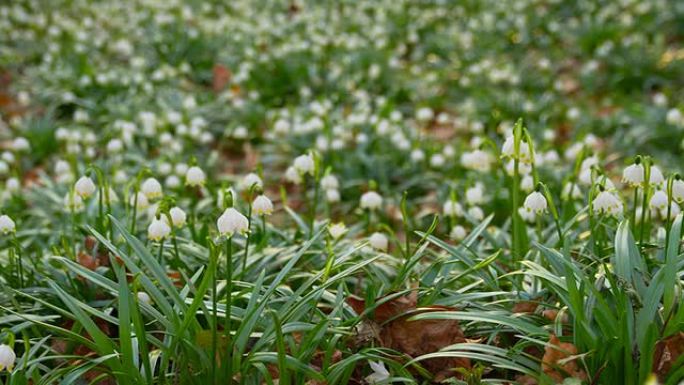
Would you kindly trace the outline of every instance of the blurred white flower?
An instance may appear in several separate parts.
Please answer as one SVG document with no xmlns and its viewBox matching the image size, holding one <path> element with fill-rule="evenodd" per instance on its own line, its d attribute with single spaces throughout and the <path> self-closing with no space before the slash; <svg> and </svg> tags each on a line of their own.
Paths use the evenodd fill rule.
<svg viewBox="0 0 684 385">
<path fill-rule="evenodd" d="M 326 197 L 326 201 L 330 203 L 340 202 L 341 198 L 339 190 L 333 189 L 329 189 L 325 191 Z"/>
<path fill-rule="evenodd" d="M 137 192 L 137 194 L 135 194 L 130 197 L 129 204 L 131 206 L 135 206 L 137 210 L 143 210 L 149 207 L 149 201 L 145 194 L 141 192 Z"/>
<path fill-rule="evenodd" d="M 333 175 L 332 174 L 328 174 L 323 177 L 320 182 L 321 183 L 321 187 L 325 190 L 335 190 L 339 188 L 339 183 L 337 178 Z"/>
<path fill-rule="evenodd" d="M 169 215 L 171 218 L 172 223 L 174 227 L 178 228 L 182 227 L 186 223 L 187 217 L 186 213 L 179 207 L 174 207 L 169 210 Z"/>
<path fill-rule="evenodd" d="M 664 182 L 664 177 L 661 171 L 657 166 L 654 165 L 650 167 L 650 171 L 649 182 L 653 185 L 659 185 Z"/>
<path fill-rule="evenodd" d="M 375 210 L 381 207 L 383 200 L 381 196 L 377 192 L 373 191 L 368 191 L 361 196 L 360 201 L 360 207 L 363 209 Z"/>
<path fill-rule="evenodd" d="M 386 251 L 388 248 L 389 242 L 387 238 L 384 234 L 378 232 L 374 232 L 369 238 L 369 243 L 371 247 L 377 250 L 382 251 Z"/>
<path fill-rule="evenodd" d="M 140 189 L 143 194 L 150 200 L 158 198 L 162 196 L 162 187 L 158 180 L 154 178 L 147 178 L 142 184 Z"/>
<path fill-rule="evenodd" d="M 0 218 L 0 232 L 6 235 L 10 233 L 15 232 L 16 228 L 15 222 L 7 215 L 1 215 Z"/>
<path fill-rule="evenodd" d="M 377 362 L 369 361 L 369 365 L 373 372 L 372 374 L 368 375 L 365 379 L 369 384 L 373 384 L 381 382 L 388 379 L 390 375 L 389 371 L 385 367 L 383 362 Z"/>
<path fill-rule="evenodd" d="M 285 179 L 289 182 L 297 185 L 301 183 L 302 181 L 302 177 L 300 173 L 292 166 L 291 166 L 286 169 L 285 174 Z"/>
<path fill-rule="evenodd" d="M 242 179 L 241 184 L 242 189 L 247 190 L 251 188 L 252 186 L 257 185 L 255 186 L 261 188 L 263 187 L 263 183 L 261 179 L 257 174 L 253 173 L 249 173 Z"/>
<path fill-rule="evenodd" d="M 140 303 L 144 303 L 148 305 L 150 305 L 152 302 L 151 297 L 146 292 L 138 291 L 136 294 L 137 298 Z"/>
<path fill-rule="evenodd" d="M 273 211 L 273 204 L 270 199 L 266 196 L 262 194 L 255 198 L 252 205 L 253 212 L 257 215 L 271 215 Z"/>
<path fill-rule="evenodd" d="M 547 208 L 547 201 L 543 194 L 537 191 L 534 191 L 527 196 L 524 202 L 523 207 L 529 212 L 534 213 L 538 215 L 544 213 Z"/>
<path fill-rule="evenodd" d="M 338 223 L 330 224 L 328 227 L 328 231 L 332 238 L 334 239 L 338 239 L 342 236 L 347 232 L 347 229 L 344 223 L 340 222 Z"/>
<path fill-rule="evenodd" d="M 664 191 L 658 190 L 653 195 L 649 201 L 649 207 L 653 210 L 662 210 L 667 208 L 668 202 L 668 196 Z"/>
<path fill-rule="evenodd" d="M 467 189 L 465 194 L 466 196 L 466 202 L 470 205 L 476 205 L 481 204 L 485 202 L 483 186 L 479 183 L 474 186 Z"/>
<path fill-rule="evenodd" d="M 443 203 L 443 211 L 445 216 L 459 217 L 463 215 L 463 209 L 460 203 L 453 201 L 450 199 Z"/>
<path fill-rule="evenodd" d="M 148 239 L 158 242 L 166 238 L 170 234 L 171 230 L 170 226 L 164 221 L 160 219 L 154 218 L 148 227 Z"/>
<path fill-rule="evenodd" d="M 483 210 L 480 207 L 476 206 L 472 206 L 468 211 L 468 215 L 472 217 L 474 220 L 478 221 L 482 221 L 484 218 L 484 214 Z"/>
<path fill-rule="evenodd" d="M 86 176 L 81 176 L 75 184 L 74 188 L 76 193 L 83 198 L 87 198 L 94 194 L 96 190 L 96 186 L 90 177 Z"/>
<path fill-rule="evenodd" d="M 309 174 L 313 175 L 314 169 L 314 160 L 312 154 L 304 154 L 296 157 L 294 161 L 293 166 L 296 171 L 302 175 Z"/>
<path fill-rule="evenodd" d="M 449 236 L 452 240 L 459 241 L 463 240 L 467 235 L 466 229 L 462 226 L 458 225 L 453 227 L 449 235 Z"/>
<path fill-rule="evenodd" d="M 200 168 L 196 166 L 192 166 L 186 171 L 185 176 L 185 183 L 187 186 L 196 187 L 202 186 L 205 182 L 206 178 L 204 171 Z"/>
</svg>

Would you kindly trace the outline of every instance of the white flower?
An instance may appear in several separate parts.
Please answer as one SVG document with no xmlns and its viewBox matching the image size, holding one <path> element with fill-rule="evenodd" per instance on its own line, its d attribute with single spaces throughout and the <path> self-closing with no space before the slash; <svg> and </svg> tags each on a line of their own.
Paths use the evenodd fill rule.
<svg viewBox="0 0 684 385">
<path fill-rule="evenodd" d="M 666 115 L 666 120 L 668 124 L 674 125 L 678 125 L 684 122 L 683 116 L 680 110 L 676 109 L 677 108 L 673 108 L 669 110 L 668 111 Z"/>
<path fill-rule="evenodd" d="M 649 205 L 652 210 L 662 210 L 667 208 L 668 204 L 668 195 L 663 191 L 659 190 L 654 193 L 649 202 Z"/>
<path fill-rule="evenodd" d="M 185 185 L 193 187 L 197 187 L 201 186 L 205 183 L 206 177 L 204 171 L 200 168 L 196 166 L 191 166 L 193 167 L 188 168 L 185 174 Z"/>
<path fill-rule="evenodd" d="M 176 188 L 180 186 L 181 185 L 181 181 L 179 177 L 175 175 L 170 175 L 165 179 L 164 184 L 169 188 Z"/>
<path fill-rule="evenodd" d="M 480 221 L 484 219 L 484 214 L 483 210 L 480 207 L 476 206 L 472 206 L 468 211 L 468 215 L 472 217 L 475 221 Z"/>
<path fill-rule="evenodd" d="M 433 154 L 430 159 L 430 165 L 433 167 L 438 168 L 443 166 L 446 162 L 446 160 L 442 154 L 438 153 L 437 154 Z"/>
<path fill-rule="evenodd" d="M 136 293 L 137 298 L 140 303 L 144 303 L 150 305 L 152 301 L 150 296 L 146 292 L 142 292 L 140 291 Z"/>
<path fill-rule="evenodd" d="M 22 137 L 16 137 L 12 143 L 12 149 L 16 151 L 28 151 L 30 148 L 30 144 L 28 140 L 26 138 Z"/>
<path fill-rule="evenodd" d="M 617 216 L 622 213 L 623 209 L 622 202 L 614 194 L 607 191 L 601 191 L 593 201 L 593 211 L 596 213 L 600 213 L 607 214 L 613 216 Z"/>
<path fill-rule="evenodd" d="M 369 365 L 374 372 L 365 378 L 365 379 L 369 384 L 373 384 L 381 382 L 388 379 L 390 377 L 390 373 L 388 371 L 385 367 L 383 362 L 377 362 L 369 361 Z"/>
<path fill-rule="evenodd" d="M 285 173 L 285 178 L 287 181 L 297 185 L 301 183 L 302 182 L 302 178 L 298 171 L 292 166 L 291 166 L 289 167 L 288 167 Z"/>
<path fill-rule="evenodd" d="M 671 220 L 678 215 L 681 211 L 680 207 L 679 206 L 676 202 L 671 202 L 670 207 L 670 218 L 668 218 L 668 210 L 666 207 L 664 208 L 659 211 L 660 217 L 665 220 Z"/>
<path fill-rule="evenodd" d="M 534 212 L 526 210 L 525 207 L 521 207 L 518 209 L 518 213 L 523 220 L 530 223 L 534 223 L 537 218 L 537 216 Z"/>
<path fill-rule="evenodd" d="M 463 240 L 466 236 L 467 234 L 466 230 L 463 226 L 459 225 L 458 225 L 454 227 L 453 227 L 449 235 L 452 240 L 459 241 Z"/>
<path fill-rule="evenodd" d="M 13 232 L 16 230 L 16 226 L 14 221 L 8 216 L 7 215 L 3 215 L 1 216 L 0 217 L 0 231 L 4 234 L 8 234 Z"/>
<path fill-rule="evenodd" d="M 141 191 L 149 200 L 155 199 L 162 196 L 162 187 L 158 180 L 154 178 L 148 178 L 142 183 L 141 187 Z"/>
<path fill-rule="evenodd" d="M 342 199 L 341 198 L 339 191 L 335 189 L 330 189 L 325 191 L 326 197 L 327 202 L 332 203 L 338 202 Z"/>
<path fill-rule="evenodd" d="M 471 205 L 476 205 L 484 203 L 484 192 L 481 184 L 478 183 L 474 186 L 467 189 L 466 192 L 466 202 Z"/>
<path fill-rule="evenodd" d="M 148 227 L 148 239 L 159 242 L 165 238 L 170 234 L 171 230 L 169 226 L 165 221 L 155 218 L 154 218 Z"/>
<path fill-rule="evenodd" d="M 69 192 L 65 195 L 64 200 L 64 204 L 67 210 L 70 211 L 80 211 L 84 206 L 83 201 L 80 195 L 73 193 L 75 194 L 73 194 Z"/>
<path fill-rule="evenodd" d="M 680 203 L 684 202 L 684 180 L 679 179 L 675 179 L 672 184 L 672 194 L 673 200 L 674 200 L 679 203 Z"/>
<path fill-rule="evenodd" d="M 14 177 L 13 177 L 6 179 L 5 186 L 6 190 L 10 192 L 17 192 L 21 189 L 21 184 L 18 178 Z"/>
<path fill-rule="evenodd" d="M 107 143 L 106 149 L 107 148 L 108 153 L 116 153 L 120 152 L 123 148 L 123 144 L 122 140 L 116 138 L 111 140 Z"/>
<path fill-rule="evenodd" d="M 96 186 L 90 177 L 86 176 L 82 176 L 74 185 L 75 191 L 79 196 L 83 198 L 87 198 L 94 194 L 96 190 Z"/>
<path fill-rule="evenodd" d="M 0 372 L 5 369 L 9 372 L 11 372 L 14 366 L 16 359 L 16 355 L 11 347 L 5 344 L 0 344 Z"/>
<path fill-rule="evenodd" d="M 525 175 L 522 180 L 521 183 L 520 188 L 524 191 L 529 193 L 530 192 L 534 189 L 534 178 L 530 175 Z"/>
<path fill-rule="evenodd" d="M 329 174 L 324 176 L 321 180 L 321 187 L 325 190 L 335 190 L 339 188 L 339 183 L 337 178 L 333 175 Z"/>
<path fill-rule="evenodd" d="M 481 150 L 473 150 L 475 151 L 463 153 L 461 157 L 461 163 L 465 168 L 474 170 L 478 171 L 487 172 L 491 169 L 492 158 L 489 153 Z"/>
<path fill-rule="evenodd" d="M 515 142 L 513 136 L 508 136 L 502 146 L 501 154 L 504 157 L 515 159 Z M 519 158 L 520 162 L 527 163 L 531 163 L 531 157 L 530 144 L 525 142 L 521 140 L 519 147 Z"/>
<path fill-rule="evenodd" d="M 569 182 L 564 185 L 561 195 L 563 199 L 578 199 L 582 198 L 582 193 L 579 187 L 576 183 Z"/>
<path fill-rule="evenodd" d="M 375 210 L 381 207 L 383 200 L 381 196 L 377 192 L 373 191 L 368 191 L 361 196 L 360 201 L 360 207 L 363 209 Z"/>
<path fill-rule="evenodd" d="M 234 208 L 230 207 L 231 208 L 226 209 L 222 215 L 218 218 L 217 222 L 217 226 L 218 230 L 221 235 L 229 237 L 236 233 L 242 234 L 248 231 L 249 224 L 248 219 Z"/>
<path fill-rule="evenodd" d="M 314 170 L 314 160 L 312 154 L 305 154 L 297 157 L 294 161 L 293 166 L 296 171 L 302 175 L 309 174 L 313 174 Z"/>
<path fill-rule="evenodd" d="M 526 211 L 531 212 L 538 214 L 541 214 L 545 212 L 547 208 L 547 201 L 543 194 L 537 191 L 534 191 L 527 196 L 525 200 L 523 205 Z"/>
<path fill-rule="evenodd" d="M 131 196 L 129 202 L 130 206 L 135 206 L 137 210 L 143 210 L 149 207 L 149 201 L 146 196 L 142 192 L 138 192 L 137 194 Z"/>
<path fill-rule="evenodd" d="M 241 183 L 241 187 L 246 190 L 250 189 L 251 187 L 255 185 L 260 188 L 264 187 L 263 186 L 263 183 L 261 179 L 257 174 L 253 173 L 249 173 L 242 179 Z"/>
<path fill-rule="evenodd" d="M 530 173 L 531 173 L 532 168 L 530 164 L 519 162 L 518 167 L 518 171 L 520 175 L 526 175 Z M 514 174 L 515 164 L 514 160 L 512 160 L 507 163 L 505 167 L 506 171 L 509 176 L 513 176 Z"/>
<path fill-rule="evenodd" d="M 174 227 L 178 228 L 183 226 L 186 222 L 187 216 L 185 212 L 181 208 L 177 207 L 174 207 L 169 210 L 169 215 L 171 218 L 172 223 Z"/>
<path fill-rule="evenodd" d="M 415 149 L 411 152 L 410 156 L 411 160 L 416 163 L 422 162 L 425 158 L 425 153 L 420 149 Z"/>
<path fill-rule="evenodd" d="M 644 168 L 642 164 L 637 164 L 635 163 L 625 168 L 623 172 L 622 181 L 624 183 L 626 183 L 632 187 L 640 185 L 644 180 Z"/>
<path fill-rule="evenodd" d="M 445 216 L 459 217 L 463 215 L 463 209 L 460 203 L 451 200 L 447 200 L 443 205 L 443 211 Z"/>
<path fill-rule="evenodd" d="M 266 196 L 262 194 L 255 198 L 252 204 L 252 209 L 256 215 L 271 215 L 273 211 L 273 204 L 270 199 Z"/>
<path fill-rule="evenodd" d="M 421 122 L 426 122 L 432 120 L 434 116 L 434 113 L 432 109 L 428 107 L 421 107 L 423 108 L 419 108 L 416 112 L 416 119 Z"/>
<path fill-rule="evenodd" d="M 649 181 L 652 185 L 658 185 L 664 182 L 664 177 L 660 169 L 656 166 L 651 166 L 650 170 L 650 174 Z"/>
<path fill-rule="evenodd" d="M 369 238 L 369 243 L 371 247 L 377 250 L 382 251 L 386 251 L 388 248 L 388 242 L 389 244 L 387 237 L 383 234 L 378 232 L 374 232 Z"/>
<path fill-rule="evenodd" d="M 328 231 L 330 235 L 331 235 L 333 239 L 337 239 L 344 235 L 347 231 L 347 229 L 344 223 L 340 222 L 339 223 L 331 224 L 328 227 Z"/>
</svg>

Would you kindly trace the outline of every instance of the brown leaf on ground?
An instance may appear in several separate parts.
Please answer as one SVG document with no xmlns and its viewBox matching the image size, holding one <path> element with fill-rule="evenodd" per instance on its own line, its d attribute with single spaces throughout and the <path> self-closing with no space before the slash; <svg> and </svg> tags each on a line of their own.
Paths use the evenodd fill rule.
<svg viewBox="0 0 684 385">
<path fill-rule="evenodd" d="M 514 305 L 512 309 L 512 313 L 534 314 L 538 306 L 539 305 L 535 302 L 529 301 L 522 301 L 524 302 L 519 302 Z"/>
<path fill-rule="evenodd" d="M 413 291 L 409 295 L 397 297 L 378 305 L 370 318 L 364 322 L 377 325 L 377 339 L 381 346 L 404 353 L 413 358 L 438 351 L 447 346 L 467 342 L 457 320 L 425 320 L 409 321 L 409 318 L 417 314 L 435 311 L 450 310 L 454 309 L 440 306 L 432 306 L 424 308 L 417 308 L 417 292 Z M 421 362 L 422 366 L 434 375 L 433 381 L 441 381 L 447 378 L 458 376 L 453 368 L 470 368 L 470 359 L 449 357 L 429 359 Z M 365 301 L 350 297 L 346 300 L 358 314 L 362 314 L 365 309 Z M 375 302 L 381 302 L 383 298 L 379 298 Z"/>
<path fill-rule="evenodd" d="M 586 373 L 580 369 L 576 360 L 565 361 L 567 358 L 578 354 L 576 347 L 571 343 L 561 342 L 555 334 L 551 334 L 549 341 L 549 345 L 545 346 L 545 352 L 542 361 L 543 372 L 558 383 L 562 383 L 565 377 L 572 377 L 584 380 L 587 378 Z"/>
<path fill-rule="evenodd" d="M 232 75 L 230 70 L 225 66 L 221 64 L 215 64 L 212 70 L 212 88 L 214 92 L 218 93 L 224 90 L 228 84 L 230 80 Z"/>
<path fill-rule="evenodd" d="M 659 341 L 656 345 L 654 353 L 653 370 L 662 382 L 671 370 L 673 366 L 684 353 L 684 332 L 680 332 Z"/>
</svg>

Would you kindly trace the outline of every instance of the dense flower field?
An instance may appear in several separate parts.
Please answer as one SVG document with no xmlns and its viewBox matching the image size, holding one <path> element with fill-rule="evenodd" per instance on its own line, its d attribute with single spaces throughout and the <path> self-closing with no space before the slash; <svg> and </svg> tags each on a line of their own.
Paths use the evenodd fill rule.
<svg viewBox="0 0 684 385">
<path fill-rule="evenodd" d="M 675 1 L 523 0 L 238 0 L 224 1 L 137 0 L 17 0 L 0 3 L 0 385 L 97 384 L 381 384 L 394 383 L 622 385 L 677 384 L 684 381 L 684 263 L 682 237 L 684 106 L 684 3 Z"/>
</svg>

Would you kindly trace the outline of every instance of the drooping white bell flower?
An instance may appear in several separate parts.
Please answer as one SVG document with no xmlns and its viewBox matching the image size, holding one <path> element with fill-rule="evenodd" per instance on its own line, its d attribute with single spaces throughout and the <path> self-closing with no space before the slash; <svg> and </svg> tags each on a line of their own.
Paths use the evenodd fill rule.
<svg viewBox="0 0 684 385">
<path fill-rule="evenodd" d="M 501 155 L 506 158 L 515 159 L 515 141 L 513 135 L 507 137 L 502 146 Z M 531 148 L 530 144 L 525 142 L 521 140 L 518 153 L 520 162 L 528 164 L 532 162 L 531 155 Z"/>
<path fill-rule="evenodd" d="M 160 219 L 154 218 L 148 227 L 148 239 L 158 242 L 163 240 L 170 234 L 171 230 L 170 226 L 164 221 Z"/>
<path fill-rule="evenodd" d="M 202 169 L 196 166 L 191 166 L 193 167 L 188 168 L 185 174 L 185 185 L 193 187 L 197 187 L 201 186 L 205 183 L 206 179 L 206 175 Z"/>
<path fill-rule="evenodd" d="M 445 216 L 458 217 L 462 216 L 463 214 L 463 209 L 460 203 L 454 201 L 450 199 L 443 203 L 443 211 Z"/>
<path fill-rule="evenodd" d="M 664 177 L 660 169 L 656 166 L 651 166 L 650 170 L 650 174 L 649 181 L 652 185 L 659 185 L 665 181 Z"/>
<path fill-rule="evenodd" d="M 217 226 L 218 230 L 221 235 L 230 237 L 236 233 L 243 234 L 248 231 L 249 224 L 248 219 L 234 208 L 231 207 L 226 209 L 222 215 L 217 219 Z"/>
<path fill-rule="evenodd" d="M 537 218 L 537 214 L 531 211 L 528 211 L 525 207 L 521 207 L 518 209 L 518 213 L 522 219 L 526 222 L 530 223 L 534 223 L 535 222 Z"/>
<path fill-rule="evenodd" d="M 576 183 L 568 182 L 564 185 L 564 186 L 561 193 L 561 197 L 566 200 L 571 199 L 578 199 L 582 198 L 582 193 L 579 187 Z"/>
<path fill-rule="evenodd" d="M 274 209 L 272 201 L 266 196 L 262 194 L 262 195 L 257 196 L 254 200 L 252 204 L 252 208 L 253 212 L 257 215 L 271 215 Z"/>
<path fill-rule="evenodd" d="M 388 248 L 389 242 L 387 238 L 384 234 L 378 232 L 374 232 L 369 238 L 369 243 L 371 247 L 377 250 L 382 251 L 386 251 Z"/>
<path fill-rule="evenodd" d="M 543 194 L 537 191 L 534 191 L 527 196 L 524 202 L 523 206 L 526 211 L 534 213 L 538 215 L 544 213 L 547 209 L 548 206 L 547 201 Z"/>
<path fill-rule="evenodd" d="M 7 215 L 4 215 L 0 216 L 0 232 L 6 235 L 7 234 L 15 232 L 16 228 L 15 222 L 8 216 Z"/>
<path fill-rule="evenodd" d="M 147 178 L 142 184 L 140 189 L 143 194 L 150 200 L 158 198 L 162 196 L 162 187 L 158 180 L 154 178 Z"/>
<path fill-rule="evenodd" d="M 87 198 L 91 196 L 95 193 L 96 189 L 96 185 L 90 177 L 86 176 L 83 176 L 77 180 L 74 187 L 75 191 L 79 196 L 83 198 Z"/>
<path fill-rule="evenodd" d="M 660 217 L 664 220 L 671 220 L 675 218 L 681 211 L 680 206 L 674 201 L 670 203 L 670 215 L 668 219 L 668 211 L 667 207 L 663 208 L 664 209 L 659 210 Z"/>
<path fill-rule="evenodd" d="M 141 192 L 137 192 L 137 194 L 135 194 L 130 197 L 129 204 L 131 206 L 135 206 L 137 210 L 143 210 L 149 207 L 149 201 L 145 194 Z"/>
<path fill-rule="evenodd" d="M 72 211 L 77 212 L 83 209 L 84 205 L 83 200 L 80 195 L 73 193 L 68 192 L 64 198 L 64 204 L 67 211 Z"/>
<path fill-rule="evenodd" d="M 491 170 L 492 158 L 490 154 L 484 151 L 478 149 L 471 152 L 467 152 L 462 154 L 461 159 L 461 163 L 465 168 L 483 172 L 487 172 Z"/>
<path fill-rule="evenodd" d="M 668 204 L 668 197 L 666 193 L 661 190 L 657 190 L 653 195 L 649 201 L 649 207 L 653 210 L 662 210 L 667 208 Z"/>
<path fill-rule="evenodd" d="M 26 138 L 22 137 L 18 137 L 13 140 L 12 145 L 12 149 L 17 152 L 28 151 L 31 147 L 29 142 Z"/>
<path fill-rule="evenodd" d="M 285 178 L 287 181 L 296 185 L 300 184 L 302 181 L 302 177 L 298 171 L 292 166 L 291 166 L 286 169 L 285 174 Z"/>
<path fill-rule="evenodd" d="M 328 226 L 328 231 L 332 238 L 334 239 L 338 239 L 342 236 L 347 232 L 347 229 L 344 223 L 340 222 L 339 223 L 335 223 Z"/>
<path fill-rule="evenodd" d="M 484 219 L 484 214 L 483 210 L 480 207 L 476 206 L 472 206 L 468 211 L 468 215 L 472 217 L 475 221 L 480 221 Z"/>
<path fill-rule="evenodd" d="M 467 235 L 466 229 L 462 226 L 458 225 L 453 227 L 449 235 L 449 236 L 452 240 L 459 241 L 463 240 Z"/>
<path fill-rule="evenodd" d="M 481 204 L 485 202 L 483 186 L 479 183 L 474 186 L 467 189 L 465 194 L 466 196 L 466 202 L 470 205 L 476 205 Z"/>
<path fill-rule="evenodd" d="M 526 175 L 522 178 L 520 186 L 521 190 L 522 190 L 529 193 L 530 192 L 534 189 L 534 178 L 530 175 Z"/>
<path fill-rule="evenodd" d="M 419 108 L 416 112 L 416 119 L 421 122 L 427 122 L 433 119 L 434 115 L 434 111 L 431 108 L 427 107 L 421 107 L 423 108 Z"/>
<path fill-rule="evenodd" d="M 623 205 L 619 198 L 612 193 L 607 191 L 601 191 L 594 200 L 592 204 L 594 213 L 602 214 L 606 214 L 615 217 L 619 215 L 623 212 Z"/>
<path fill-rule="evenodd" d="M 301 175 L 309 174 L 313 175 L 315 165 L 313 157 L 311 154 L 305 154 L 299 156 L 295 158 L 293 165 L 294 169 Z"/>
<path fill-rule="evenodd" d="M 13 349 L 8 345 L 4 344 L 0 344 L 0 372 L 6 369 L 10 373 L 13 369 L 14 365 L 16 361 L 16 355 Z"/>
<path fill-rule="evenodd" d="M 167 176 L 164 182 L 164 183 L 167 187 L 172 189 L 175 188 L 179 187 L 181 184 L 181 180 L 178 176 L 174 175 L 171 175 Z"/>
<path fill-rule="evenodd" d="M 622 182 L 627 184 L 632 187 L 638 186 L 643 183 L 644 179 L 644 168 L 642 164 L 634 163 L 624 169 L 622 178 Z"/>
<path fill-rule="evenodd" d="M 366 382 L 370 384 L 374 384 L 382 382 L 386 380 L 390 377 L 390 373 L 385 367 L 383 362 L 377 362 L 369 361 L 369 365 L 373 372 L 365 378 Z"/>
<path fill-rule="evenodd" d="M 325 191 L 326 199 L 326 201 L 330 203 L 334 203 L 338 202 L 342 199 L 341 198 L 339 190 L 334 189 L 330 189 Z"/>
<path fill-rule="evenodd" d="M 377 192 L 373 191 L 368 191 L 361 196 L 360 201 L 360 207 L 363 209 L 375 210 L 381 207 L 383 199 Z"/>
<path fill-rule="evenodd" d="M 325 190 L 335 190 L 339 188 L 339 183 L 337 178 L 333 175 L 329 174 L 324 176 L 321 180 L 321 187 Z"/>
<path fill-rule="evenodd" d="M 174 227 L 179 228 L 185 225 L 187 218 L 187 216 L 185 212 L 179 207 L 174 207 L 169 210 L 169 215 L 171 218 L 172 223 Z"/>
<path fill-rule="evenodd" d="M 151 297 L 146 292 L 138 291 L 136 294 L 137 298 L 140 303 L 144 303 L 148 305 L 150 305 L 152 302 Z"/>
<path fill-rule="evenodd" d="M 673 200 L 677 202 L 677 203 L 681 203 L 684 202 L 684 180 L 679 179 L 675 179 L 672 184 L 672 194 Z"/>
<path fill-rule="evenodd" d="M 257 174 L 253 173 L 249 173 L 243 178 L 240 185 L 242 189 L 247 190 L 251 188 L 253 187 L 251 186 L 257 185 L 255 186 L 261 188 L 263 187 L 263 183 L 261 179 Z"/>
</svg>

